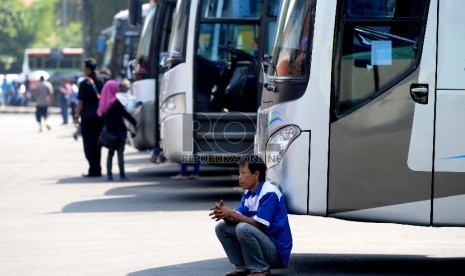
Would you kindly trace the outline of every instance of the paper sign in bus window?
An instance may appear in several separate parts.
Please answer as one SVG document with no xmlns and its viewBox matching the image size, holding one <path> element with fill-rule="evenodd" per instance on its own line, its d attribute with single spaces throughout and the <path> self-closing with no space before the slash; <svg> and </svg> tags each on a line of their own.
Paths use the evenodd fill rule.
<svg viewBox="0 0 465 276">
<path fill-rule="evenodd" d="M 392 41 L 372 41 L 372 48 L 371 65 L 392 65 Z"/>
</svg>

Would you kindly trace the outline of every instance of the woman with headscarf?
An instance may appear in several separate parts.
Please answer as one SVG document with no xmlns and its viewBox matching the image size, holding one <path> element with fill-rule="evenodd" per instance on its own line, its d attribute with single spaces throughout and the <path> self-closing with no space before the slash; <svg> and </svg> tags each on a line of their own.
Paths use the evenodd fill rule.
<svg viewBox="0 0 465 276">
<path fill-rule="evenodd" d="M 78 97 L 78 103 L 76 107 L 76 114 L 74 120 L 75 125 L 80 127 L 83 143 L 85 156 L 89 164 L 89 168 L 87 174 L 81 175 L 84 177 L 101 177 L 101 167 L 100 163 L 101 159 L 101 145 L 98 144 L 98 138 L 102 128 L 102 119 L 97 115 L 97 111 L 99 104 L 100 92 L 103 86 L 103 82 L 98 78 L 96 72 L 97 64 L 94 58 L 88 58 L 84 60 L 83 72 L 86 77 L 79 85 Z"/>
<path fill-rule="evenodd" d="M 138 122 L 130 115 L 116 97 L 120 84 L 114 80 L 110 80 L 105 83 L 103 88 L 99 107 L 97 111 L 98 116 L 103 117 L 104 128 L 109 132 L 119 137 L 118 145 L 116 149 L 109 149 L 107 159 L 107 180 L 113 180 L 112 171 L 112 161 L 115 150 L 117 151 L 118 159 L 119 172 L 121 180 L 127 180 L 124 168 L 124 151 L 127 135 L 127 131 L 125 123 L 123 119 L 127 119 L 135 128 Z"/>
</svg>

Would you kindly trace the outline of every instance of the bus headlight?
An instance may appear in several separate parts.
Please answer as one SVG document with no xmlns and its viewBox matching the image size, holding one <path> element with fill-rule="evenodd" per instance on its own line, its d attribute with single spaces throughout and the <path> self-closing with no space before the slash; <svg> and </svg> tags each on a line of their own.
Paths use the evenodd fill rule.
<svg viewBox="0 0 465 276">
<path fill-rule="evenodd" d="M 161 104 L 160 109 L 160 121 L 162 121 L 168 116 L 176 114 L 181 114 L 186 112 L 186 98 L 184 93 L 179 93 L 181 94 L 176 94 L 168 98 Z"/>
<path fill-rule="evenodd" d="M 301 133 L 300 128 L 294 125 L 289 125 L 282 128 L 277 131 L 272 135 L 270 137 L 267 142 L 266 149 L 266 163 L 268 168 L 277 165 L 283 157 L 287 149 L 293 140 L 295 140 Z"/>
</svg>

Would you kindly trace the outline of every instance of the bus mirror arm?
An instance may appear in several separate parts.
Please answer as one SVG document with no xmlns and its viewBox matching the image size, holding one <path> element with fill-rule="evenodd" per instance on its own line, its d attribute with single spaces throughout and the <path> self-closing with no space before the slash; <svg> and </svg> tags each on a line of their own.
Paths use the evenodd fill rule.
<svg viewBox="0 0 465 276">
<path fill-rule="evenodd" d="M 136 61 L 137 60 L 133 59 L 128 62 L 128 65 L 126 69 L 127 77 L 130 80 L 134 79 L 133 78 L 133 70 L 135 69 Z"/>
<path fill-rule="evenodd" d="M 266 89 L 271 92 L 276 92 L 276 88 L 269 83 L 264 83 L 264 85 L 265 89 Z"/>
<path fill-rule="evenodd" d="M 160 52 L 159 55 L 159 64 L 161 72 L 162 72 L 166 69 L 167 65 L 168 53 L 166 52 Z"/>
<path fill-rule="evenodd" d="M 269 77 L 267 73 L 268 68 L 272 67 L 276 67 L 275 66 L 273 63 L 269 62 L 270 56 L 264 55 L 264 60 L 262 63 L 262 68 L 264 79 L 264 88 L 271 92 L 276 92 L 276 88 L 272 85 L 269 79 Z"/>
</svg>

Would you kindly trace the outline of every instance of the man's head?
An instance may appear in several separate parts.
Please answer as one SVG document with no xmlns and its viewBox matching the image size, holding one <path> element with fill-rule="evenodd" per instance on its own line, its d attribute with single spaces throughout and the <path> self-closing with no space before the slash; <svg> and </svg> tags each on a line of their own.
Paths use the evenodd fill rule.
<svg viewBox="0 0 465 276">
<path fill-rule="evenodd" d="M 262 159 L 257 155 L 246 155 L 241 158 L 239 162 L 239 183 L 243 189 L 248 189 L 254 191 L 259 184 L 261 182 L 265 181 L 266 177 L 266 166 Z"/>
<path fill-rule="evenodd" d="M 40 82 L 44 82 L 45 78 L 44 80 L 44 76 L 40 76 L 39 80 Z"/>
<path fill-rule="evenodd" d="M 95 71 L 97 67 L 97 63 L 95 59 L 93 58 L 86 58 L 84 61 L 83 71 L 86 76 L 88 76 L 95 75 Z"/>
<path fill-rule="evenodd" d="M 86 58 L 84 61 L 84 66 L 92 71 L 95 71 L 97 67 L 97 63 L 95 59 L 93 58 Z"/>
</svg>

